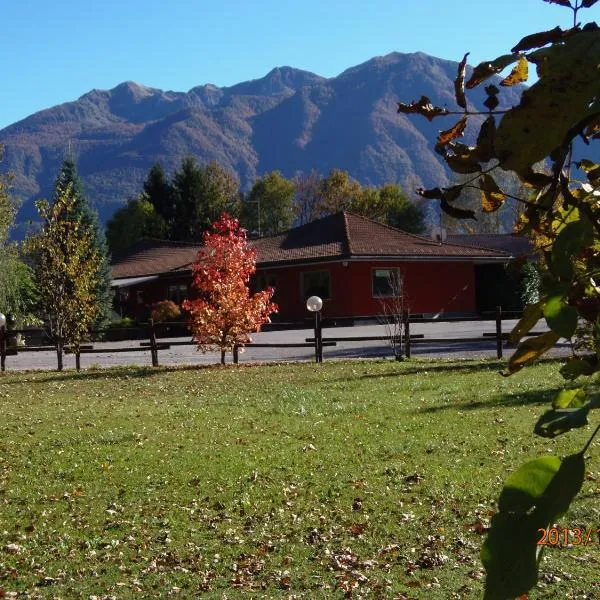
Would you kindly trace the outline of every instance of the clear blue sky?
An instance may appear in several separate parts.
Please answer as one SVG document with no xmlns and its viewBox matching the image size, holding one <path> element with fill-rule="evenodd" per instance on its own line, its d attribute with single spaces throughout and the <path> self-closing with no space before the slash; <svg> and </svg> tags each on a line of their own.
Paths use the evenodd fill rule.
<svg viewBox="0 0 600 600">
<path fill-rule="evenodd" d="M 495 57 L 509 50 L 524 35 L 559 25 L 569 27 L 573 18 L 569 10 L 537 0 L 423 0 L 12 0 L 5 0 L 1 6 L 0 51 L 0 129 L 41 109 L 75 99 L 93 88 L 109 89 L 128 79 L 155 88 L 183 91 L 208 82 L 222 87 L 263 76 L 275 66 L 288 65 L 331 77 L 356 64 L 393 51 L 406 52 L 422 51 L 446 59 L 460 60 L 466 51 L 471 51 L 470 64 Z M 584 21 L 600 20 L 600 4 L 580 14 Z"/>
</svg>

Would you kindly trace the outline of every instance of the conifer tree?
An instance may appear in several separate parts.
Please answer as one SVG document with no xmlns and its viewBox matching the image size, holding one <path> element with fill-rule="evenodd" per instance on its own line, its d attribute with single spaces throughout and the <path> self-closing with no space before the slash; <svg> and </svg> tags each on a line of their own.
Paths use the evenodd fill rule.
<svg viewBox="0 0 600 600">
<path fill-rule="evenodd" d="M 94 251 L 94 255 L 98 256 L 97 265 L 98 272 L 95 277 L 96 284 L 94 295 L 98 308 L 94 326 L 100 328 L 108 322 L 112 308 L 113 292 L 111 288 L 110 257 L 104 231 L 100 226 L 96 210 L 92 208 L 86 198 L 81 180 L 78 175 L 74 160 L 68 156 L 63 162 L 55 183 L 54 196 L 54 202 L 66 194 L 71 194 L 73 198 L 71 205 L 69 217 L 81 220 L 82 226 L 89 236 L 90 244 L 90 252 Z"/>
</svg>

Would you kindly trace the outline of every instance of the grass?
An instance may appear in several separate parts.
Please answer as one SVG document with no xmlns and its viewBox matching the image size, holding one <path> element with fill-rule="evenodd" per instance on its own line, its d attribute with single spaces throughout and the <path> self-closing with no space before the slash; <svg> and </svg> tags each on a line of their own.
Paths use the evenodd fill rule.
<svg viewBox="0 0 600 600">
<path fill-rule="evenodd" d="M 481 598 L 483 585 L 479 549 L 504 478 L 525 460 L 550 452 L 565 454 L 581 448 L 590 431 L 580 430 L 551 441 L 532 436 L 533 423 L 561 384 L 555 363 L 545 363 L 505 379 L 499 376 L 500 362 L 437 362 L 413 360 L 403 363 L 381 361 L 191 369 L 152 369 L 126 368 L 86 372 L 6 374 L 0 381 L 0 590 L 7 597 L 54 598 L 157 598 L 166 596 L 221 598 Z M 541 565 L 541 582 L 530 598 L 598 598 L 599 543 L 597 534 L 592 545 L 549 548 Z M 599 442 L 593 443 L 584 489 L 562 526 L 599 527 Z"/>
</svg>

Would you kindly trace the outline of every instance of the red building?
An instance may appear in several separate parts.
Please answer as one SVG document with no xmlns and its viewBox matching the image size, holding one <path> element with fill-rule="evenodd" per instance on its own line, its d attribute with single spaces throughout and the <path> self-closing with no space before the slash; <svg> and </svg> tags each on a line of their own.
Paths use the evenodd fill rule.
<svg viewBox="0 0 600 600">
<path fill-rule="evenodd" d="M 254 285 L 258 290 L 270 285 L 276 289 L 275 300 L 280 308 L 278 321 L 300 321 L 306 318 L 305 299 L 312 295 L 319 295 L 324 301 L 323 315 L 331 319 L 348 319 L 378 316 L 382 311 L 382 302 L 392 294 L 391 282 L 401 282 L 404 302 L 413 314 L 472 314 L 493 308 L 498 301 L 492 298 L 484 302 L 481 286 L 489 286 L 492 281 L 499 290 L 506 287 L 504 267 L 516 253 L 512 236 L 495 237 L 493 248 L 483 246 L 485 240 L 480 237 L 476 244 L 457 236 L 443 243 L 404 232 L 349 213 L 338 213 L 278 235 L 251 241 L 257 252 L 257 270 Z M 144 240 L 112 264 L 113 284 L 119 291 L 122 314 L 143 318 L 152 303 L 168 298 L 178 303 L 191 292 L 191 264 L 196 260 L 199 244 Z"/>
</svg>

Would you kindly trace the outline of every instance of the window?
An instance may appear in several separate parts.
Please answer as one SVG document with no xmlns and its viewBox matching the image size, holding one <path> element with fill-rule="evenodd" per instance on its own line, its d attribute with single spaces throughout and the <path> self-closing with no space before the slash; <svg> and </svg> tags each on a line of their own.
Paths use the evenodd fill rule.
<svg viewBox="0 0 600 600">
<path fill-rule="evenodd" d="M 312 271 L 302 273 L 302 285 L 303 295 L 305 300 L 311 296 L 315 295 L 324 300 L 331 298 L 330 285 L 330 275 L 328 271 Z"/>
<path fill-rule="evenodd" d="M 167 291 L 167 299 L 172 301 L 179 305 L 187 298 L 188 294 L 188 289 L 186 284 L 179 284 L 175 285 L 169 285 Z"/>
<path fill-rule="evenodd" d="M 372 274 L 372 283 L 373 297 L 386 297 L 401 296 L 401 284 L 402 284 L 398 268 L 385 268 L 383 269 L 373 269 Z"/>
</svg>

